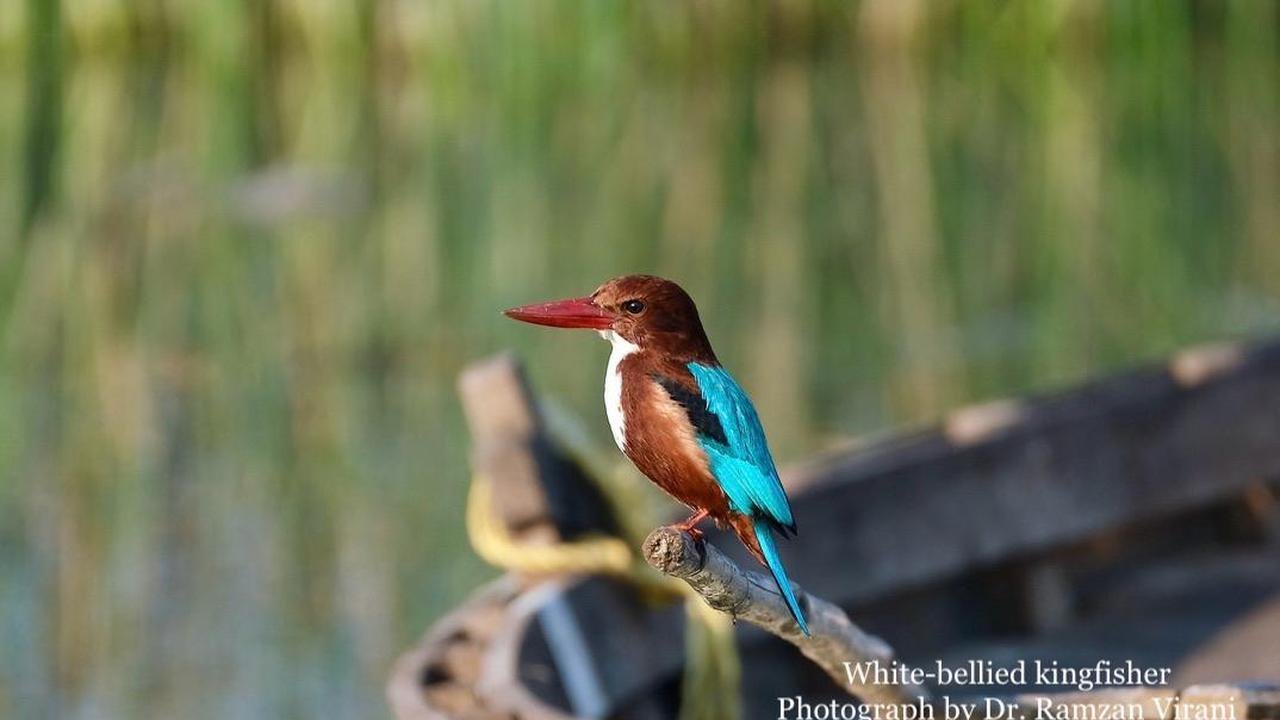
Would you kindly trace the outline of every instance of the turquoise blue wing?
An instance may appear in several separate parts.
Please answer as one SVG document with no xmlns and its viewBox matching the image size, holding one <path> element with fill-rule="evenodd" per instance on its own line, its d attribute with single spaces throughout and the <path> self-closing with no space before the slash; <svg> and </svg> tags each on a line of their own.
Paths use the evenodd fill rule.
<svg viewBox="0 0 1280 720">
<path fill-rule="evenodd" d="M 687 366 L 700 390 L 698 397 L 678 383 L 658 378 L 659 382 L 685 410 L 695 430 L 698 443 L 707 454 L 712 473 L 728 498 L 731 509 L 751 517 L 754 534 L 762 556 L 801 631 L 809 636 L 809 627 L 776 548 L 772 532 L 795 531 L 795 525 L 788 499 L 778 477 L 759 418 L 749 398 L 728 372 L 721 367 L 691 363 Z"/>
<path fill-rule="evenodd" d="M 696 382 L 709 414 L 713 416 L 717 427 L 699 428 L 698 441 L 708 457 L 713 473 L 729 500 L 731 509 L 744 514 L 767 518 L 782 528 L 793 531 L 795 526 L 790 504 L 779 479 L 759 418 L 749 398 L 728 372 L 721 367 L 689 362 L 688 367 Z"/>
</svg>

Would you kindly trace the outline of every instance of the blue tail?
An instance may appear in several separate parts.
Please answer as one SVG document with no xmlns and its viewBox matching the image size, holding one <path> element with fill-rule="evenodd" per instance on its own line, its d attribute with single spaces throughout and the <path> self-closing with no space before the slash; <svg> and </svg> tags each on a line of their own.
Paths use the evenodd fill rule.
<svg viewBox="0 0 1280 720">
<path fill-rule="evenodd" d="M 772 531 L 767 521 L 755 519 L 753 525 L 755 535 L 767 564 L 780 591 L 786 601 L 793 616 L 804 635 L 809 636 L 809 629 L 803 613 L 794 595 L 790 581 L 777 552 Z"/>
</svg>

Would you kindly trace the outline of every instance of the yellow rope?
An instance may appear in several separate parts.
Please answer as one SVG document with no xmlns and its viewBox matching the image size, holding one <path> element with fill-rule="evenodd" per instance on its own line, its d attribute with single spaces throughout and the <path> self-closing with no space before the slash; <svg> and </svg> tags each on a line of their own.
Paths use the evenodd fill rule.
<svg viewBox="0 0 1280 720">
<path fill-rule="evenodd" d="M 470 541 L 478 555 L 491 564 L 508 570 L 535 575 L 567 573 L 629 575 L 633 562 L 632 553 L 626 542 L 618 538 L 600 535 L 548 545 L 523 544 L 513 539 L 502 522 L 493 511 L 492 486 L 488 480 L 477 475 L 473 477 L 468 498 L 466 523 Z"/>
<path fill-rule="evenodd" d="M 516 572 L 535 575 L 560 574 L 607 574 L 629 581 L 649 596 L 678 594 L 686 598 L 687 623 L 685 672 L 682 685 L 681 720 L 735 720 L 741 716 L 739 692 L 740 667 L 731 618 L 710 607 L 686 583 L 657 575 L 635 556 L 629 543 L 618 537 L 594 535 L 574 540 L 542 545 L 520 543 L 512 537 L 494 511 L 492 485 L 483 475 L 475 474 L 472 479 L 466 510 L 466 525 L 470 541 L 477 554 L 492 565 Z"/>
</svg>

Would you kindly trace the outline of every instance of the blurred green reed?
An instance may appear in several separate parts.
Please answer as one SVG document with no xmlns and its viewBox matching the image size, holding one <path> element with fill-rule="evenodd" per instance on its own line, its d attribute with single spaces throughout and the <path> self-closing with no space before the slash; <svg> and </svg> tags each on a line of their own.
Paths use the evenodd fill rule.
<svg viewBox="0 0 1280 720">
<path fill-rule="evenodd" d="M 1061 386 L 1199 341 L 1272 332 L 1280 325 L 1280 119 L 1275 2 L 613 2 L 384 1 L 16 0 L 0 4 L 0 165 L 0 717 L 367 717 L 385 715 L 380 691 L 390 658 L 490 572 L 469 554 L 461 525 L 467 446 L 451 384 L 466 361 L 511 346 L 527 358 L 536 383 L 607 449 L 599 397 L 605 347 L 596 340 L 515 326 L 496 313 L 509 304 L 587 291 L 612 274 L 645 270 L 677 277 L 698 297 L 718 351 L 754 394 L 780 458 L 796 459 L 848 437 L 930 420 L 958 403 Z"/>
</svg>

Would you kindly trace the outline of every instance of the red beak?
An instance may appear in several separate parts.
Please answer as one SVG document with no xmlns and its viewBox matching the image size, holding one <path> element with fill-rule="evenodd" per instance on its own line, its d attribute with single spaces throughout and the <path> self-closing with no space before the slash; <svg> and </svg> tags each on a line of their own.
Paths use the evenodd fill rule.
<svg viewBox="0 0 1280 720">
<path fill-rule="evenodd" d="M 564 328 L 578 328 L 602 330 L 611 328 L 615 316 L 595 304 L 589 296 L 518 307 L 505 310 L 504 314 L 514 319 L 533 324 Z"/>
</svg>

